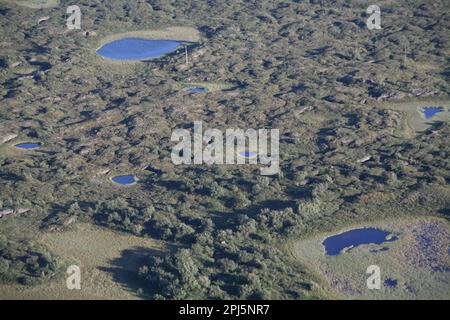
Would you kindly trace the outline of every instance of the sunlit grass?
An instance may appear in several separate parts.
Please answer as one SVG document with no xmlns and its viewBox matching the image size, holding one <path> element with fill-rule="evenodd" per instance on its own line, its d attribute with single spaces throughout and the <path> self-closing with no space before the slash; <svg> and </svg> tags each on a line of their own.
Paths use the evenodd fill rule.
<svg viewBox="0 0 450 320">
<path fill-rule="evenodd" d="M 448 299 L 448 273 L 431 271 L 431 266 L 440 265 L 450 267 L 450 261 L 447 251 L 448 240 L 450 236 L 450 227 L 448 221 L 439 218 L 421 217 L 419 218 L 390 220 L 379 222 L 353 225 L 331 233 L 319 234 L 307 239 L 302 240 L 294 244 L 293 253 L 306 267 L 322 276 L 330 289 L 346 298 L 369 299 Z M 336 256 L 326 256 L 322 241 L 328 237 L 344 231 L 363 227 L 376 227 L 398 235 L 398 240 L 377 245 L 362 245 L 343 252 Z M 369 276 L 366 272 L 367 267 L 371 265 L 378 265 L 381 269 L 381 276 L 382 282 L 389 278 L 399 281 L 396 288 L 388 288 L 383 285 L 380 290 L 367 290 L 366 281 Z M 426 248 L 426 252 L 420 249 L 420 241 L 422 234 L 433 239 L 433 244 Z M 389 250 L 374 253 L 370 250 L 387 247 Z M 431 226 L 435 227 L 435 232 L 431 234 L 425 232 Z"/>
</svg>

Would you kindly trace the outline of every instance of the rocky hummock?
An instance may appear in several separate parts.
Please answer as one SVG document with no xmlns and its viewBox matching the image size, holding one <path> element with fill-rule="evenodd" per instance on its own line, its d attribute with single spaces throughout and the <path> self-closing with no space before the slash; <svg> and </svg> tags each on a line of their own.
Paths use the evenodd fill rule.
<svg viewBox="0 0 450 320">
<path fill-rule="evenodd" d="M 0 141 L 2 144 L 10 141 L 14 139 L 19 135 L 16 134 L 9 134 L 5 136 L 0 138 Z"/>
<path fill-rule="evenodd" d="M 13 215 L 26 213 L 27 212 L 31 210 L 29 209 L 24 208 L 20 208 L 16 210 L 11 209 L 7 209 L 0 211 L 0 218 Z"/>
</svg>

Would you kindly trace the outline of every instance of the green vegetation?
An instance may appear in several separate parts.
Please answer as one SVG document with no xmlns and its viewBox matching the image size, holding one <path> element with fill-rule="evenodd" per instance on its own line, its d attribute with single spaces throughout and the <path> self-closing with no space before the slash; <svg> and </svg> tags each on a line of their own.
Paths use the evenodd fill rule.
<svg viewBox="0 0 450 320">
<path fill-rule="evenodd" d="M 67 290 L 65 278 L 55 277 L 30 286 L 25 286 L 13 283 L 1 286 L 2 298 L 9 299 L 132 299 L 144 298 L 139 292 L 138 269 L 142 259 L 149 254 L 161 254 L 170 249 L 163 244 L 153 240 L 119 233 L 84 223 L 78 223 L 76 226 L 65 232 L 47 232 L 38 239 L 41 246 L 45 246 L 52 252 L 65 260 L 67 264 L 77 264 L 82 271 L 82 290 Z"/>
<path fill-rule="evenodd" d="M 212 9 L 209 1 L 159 1 L 92 0 L 78 4 L 83 14 L 81 30 L 67 30 L 63 16 L 70 1 L 62 0 L 59 9 L 33 10 L 1 1 L 0 12 L 0 133 L 0 210 L 31 209 L 28 213 L 0 218 L 2 256 L 9 264 L 2 281 L 9 283 L 43 281 L 52 287 L 62 273 L 55 261 L 71 262 L 75 255 L 62 252 L 40 237 L 70 235 L 76 239 L 78 227 L 87 223 L 110 229 L 113 235 L 125 233 L 132 239 L 164 241 L 165 250 L 145 251 L 132 270 L 138 279 L 131 296 L 159 299 L 199 298 L 204 299 L 307 299 L 336 297 L 326 280 L 291 253 L 293 241 L 357 224 L 427 215 L 449 219 L 450 205 L 449 121 L 439 118 L 415 133 L 406 112 L 395 107 L 402 102 L 417 109 L 422 99 L 437 99 L 448 106 L 449 84 L 447 29 L 443 0 L 429 5 L 418 1 L 401 2 L 381 1 L 377 4 L 387 8 L 381 31 L 366 30 L 366 1 L 255 1 L 216 1 Z M 189 128 L 200 119 L 207 128 L 280 128 L 280 175 L 261 177 L 257 166 L 174 166 L 170 159 L 172 129 Z M 184 50 L 150 61 L 125 64 L 108 63 L 94 53 L 104 39 L 128 32 L 162 30 L 172 26 L 198 30 L 199 38 L 189 51 L 190 62 L 186 67 Z M 115 173 L 135 174 L 139 181 L 127 188 L 110 182 Z M 212 94 L 187 95 L 181 88 L 195 84 L 207 85 Z M 13 146 L 20 141 L 39 141 L 44 147 L 31 151 L 18 150 Z M 90 258 L 105 248 L 76 243 Z M 107 291 L 93 288 L 93 296 L 104 298 Z M 125 258 L 125 252 L 113 253 L 116 259 Z M 10 287 L 1 285 L 0 296 Z M 123 263 L 114 267 L 124 269 Z"/>
<path fill-rule="evenodd" d="M 44 247 L 34 242 L 24 241 L 17 242 L 13 241 L 9 241 L 2 236 L 0 239 L 0 283 L 4 283 L 17 282 L 24 285 L 34 285 L 50 280 L 61 271 L 63 266 L 60 261 L 56 258 Z"/>
</svg>

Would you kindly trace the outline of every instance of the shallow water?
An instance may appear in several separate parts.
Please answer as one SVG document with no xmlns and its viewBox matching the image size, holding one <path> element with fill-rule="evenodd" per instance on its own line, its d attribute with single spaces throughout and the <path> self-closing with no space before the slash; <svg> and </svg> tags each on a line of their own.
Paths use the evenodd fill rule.
<svg viewBox="0 0 450 320">
<path fill-rule="evenodd" d="M 124 175 L 122 176 L 117 176 L 112 178 L 111 180 L 116 183 L 124 185 L 131 185 L 135 183 L 136 181 L 135 177 L 132 175 Z"/>
<path fill-rule="evenodd" d="M 115 60 L 131 60 L 136 61 L 160 57 L 173 51 L 181 45 L 181 42 L 173 40 L 155 40 L 136 38 L 125 38 L 107 43 L 97 50 L 97 54 L 103 57 Z"/>
<path fill-rule="evenodd" d="M 249 151 L 244 151 L 246 152 L 241 152 L 240 155 L 247 158 L 251 158 L 257 155 L 257 152 Z"/>
<path fill-rule="evenodd" d="M 187 92 L 190 93 L 205 93 L 209 91 L 206 88 L 202 87 L 194 87 L 186 89 Z"/>
<path fill-rule="evenodd" d="M 422 109 L 422 111 L 426 119 L 430 119 L 436 115 L 436 114 L 444 111 L 445 110 L 441 107 L 426 107 Z"/>
<path fill-rule="evenodd" d="M 384 285 L 387 287 L 394 288 L 397 286 L 398 281 L 393 279 L 392 279 L 389 278 L 384 281 Z"/>
<path fill-rule="evenodd" d="M 331 236 L 324 240 L 323 242 L 327 255 L 333 256 L 335 255 L 339 255 L 345 248 L 354 247 L 365 244 L 381 244 L 385 242 L 391 242 L 397 240 L 395 236 L 387 240 L 386 238 L 391 234 L 385 231 L 374 228 L 363 228 L 361 229 L 356 229 L 345 232 L 337 235 Z"/>
<path fill-rule="evenodd" d="M 36 149 L 40 147 L 40 144 L 34 143 L 23 143 L 15 145 L 15 147 L 22 149 Z"/>
</svg>

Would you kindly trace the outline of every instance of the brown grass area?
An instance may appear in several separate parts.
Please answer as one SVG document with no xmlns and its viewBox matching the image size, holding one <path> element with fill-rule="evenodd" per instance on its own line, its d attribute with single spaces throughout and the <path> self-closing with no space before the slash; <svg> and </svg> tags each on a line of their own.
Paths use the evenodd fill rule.
<svg viewBox="0 0 450 320">
<path fill-rule="evenodd" d="M 394 199 L 394 195 L 388 193 L 382 192 L 372 192 L 370 193 L 358 196 L 358 200 L 365 202 L 388 201 Z"/>
</svg>

